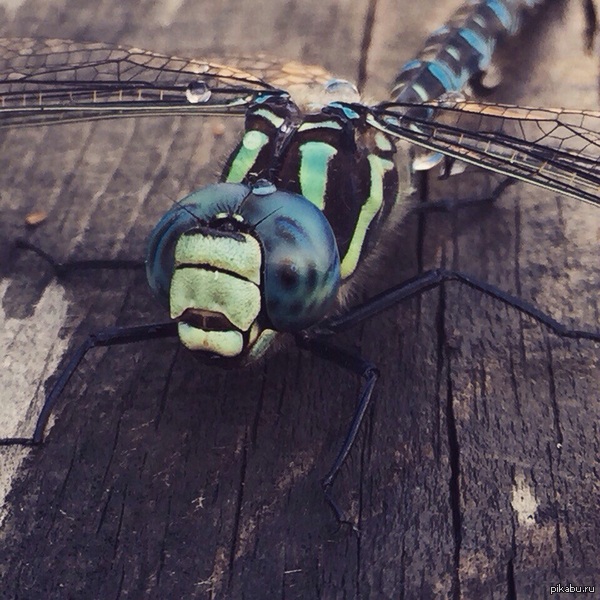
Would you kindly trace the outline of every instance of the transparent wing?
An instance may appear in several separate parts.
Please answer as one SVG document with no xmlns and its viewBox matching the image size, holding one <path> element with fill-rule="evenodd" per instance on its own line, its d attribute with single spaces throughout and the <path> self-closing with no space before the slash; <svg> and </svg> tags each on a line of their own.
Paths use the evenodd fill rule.
<svg viewBox="0 0 600 600">
<path fill-rule="evenodd" d="M 296 86 L 302 86 L 308 88 L 321 88 L 335 77 L 323 67 L 316 65 L 309 65 L 291 60 L 283 60 L 263 55 L 257 56 L 229 56 L 216 58 L 211 60 L 219 63 L 223 63 L 251 74 L 276 88 L 288 91 Z"/>
<path fill-rule="evenodd" d="M 368 117 L 370 123 L 395 137 L 409 141 L 423 147 L 489 170 L 522 180 L 600 206 L 600 112 L 575 110 L 523 108 L 505 105 L 485 104 L 467 101 L 453 102 L 440 100 L 420 105 L 384 103 L 372 108 Z"/>
<path fill-rule="evenodd" d="M 35 125 L 59 122 L 148 115 L 199 114 L 243 114 L 247 105 L 263 91 L 282 92 L 286 85 L 320 85 L 331 76 L 323 69 L 294 62 L 280 62 L 264 58 L 252 59 L 245 57 L 232 59 L 232 64 L 223 64 L 217 59 L 213 61 L 178 58 L 135 48 L 129 48 L 101 43 L 78 43 L 60 39 L 0 38 L 0 127 Z"/>
</svg>

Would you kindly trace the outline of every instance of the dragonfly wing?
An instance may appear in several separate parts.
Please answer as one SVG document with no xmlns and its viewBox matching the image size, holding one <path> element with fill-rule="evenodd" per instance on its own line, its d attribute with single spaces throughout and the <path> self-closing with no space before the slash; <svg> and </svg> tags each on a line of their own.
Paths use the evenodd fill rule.
<svg viewBox="0 0 600 600">
<path fill-rule="evenodd" d="M 287 91 L 298 107 L 307 112 L 313 112 L 334 101 L 342 102 L 355 103 L 360 101 L 360 95 L 355 85 L 347 80 L 338 78 L 321 66 L 306 64 L 291 60 L 284 60 L 263 56 L 254 57 L 243 56 L 239 57 L 227 57 L 224 61 L 228 64 L 253 74 L 276 88 Z"/>
<path fill-rule="evenodd" d="M 420 105 L 385 103 L 372 108 L 368 119 L 371 124 L 400 139 L 407 140 L 422 147 L 498 173 L 519 179 L 600 206 L 600 112 L 562 109 L 541 109 L 479 103 L 467 101 L 451 102 L 441 100 Z"/>
<path fill-rule="evenodd" d="M 147 115 L 198 114 L 243 114 L 247 105 L 261 92 L 270 91 L 276 93 L 278 88 L 261 77 L 235 66 L 199 59 L 188 59 L 165 55 L 136 48 L 130 48 L 102 43 L 79 43 L 58 39 L 0 38 L 0 127 L 45 124 L 58 122 Z"/>
<path fill-rule="evenodd" d="M 287 90 L 291 87 L 301 85 L 311 87 L 323 86 L 333 79 L 333 75 L 323 67 L 316 65 L 310 65 L 291 60 L 282 60 L 262 55 L 256 56 L 230 56 L 211 59 L 219 63 L 224 63 L 251 74 L 263 81 L 277 88 Z"/>
</svg>

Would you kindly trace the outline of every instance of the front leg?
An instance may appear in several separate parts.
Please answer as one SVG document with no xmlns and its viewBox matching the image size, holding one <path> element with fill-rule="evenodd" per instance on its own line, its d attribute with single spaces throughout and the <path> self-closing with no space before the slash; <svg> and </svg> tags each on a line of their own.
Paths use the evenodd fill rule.
<svg viewBox="0 0 600 600">
<path fill-rule="evenodd" d="M 88 351 L 93 348 L 118 345 L 177 336 L 177 322 L 172 321 L 164 323 L 159 323 L 128 327 L 114 327 L 92 334 L 80 345 L 60 372 L 58 377 L 45 399 L 44 403 L 37 420 L 32 438 L 0 438 L 0 445 L 26 445 L 31 446 L 40 444 L 43 440 L 45 429 L 54 406 L 65 387 Z"/>
<path fill-rule="evenodd" d="M 143 269 L 145 265 L 144 261 L 113 259 L 91 259 L 62 262 L 58 261 L 52 256 L 39 247 L 22 238 L 15 240 L 15 247 L 32 252 L 41 258 L 50 265 L 57 277 L 64 276 L 76 271 L 87 270 L 136 270 Z"/>
</svg>

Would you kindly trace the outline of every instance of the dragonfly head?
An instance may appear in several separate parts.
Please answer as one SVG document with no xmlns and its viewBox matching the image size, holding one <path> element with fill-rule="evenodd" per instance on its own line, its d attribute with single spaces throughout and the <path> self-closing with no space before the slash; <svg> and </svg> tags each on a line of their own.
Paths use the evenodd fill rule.
<svg viewBox="0 0 600 600">
<path fill-rule="evenodd" d="M 237 364 L 248 362 L 262 355 L 279 332 L 297 332 L 314 324 L 327 315 L 334 305 L 340 282 L 340 262 L 334 235 L 323 213 L 303 196 L 278 190 L 270 182 L 260 181 L 252 187 L 242 184 L 219 183 L 196 191 L 175 205 L 157 224 L 150 236 L 146 264 L 148 283 L 161 301 L 169 306 L 171 317 L 179 322 L 179 337 L 187 348 L 205 353 L 207 357 Z"/>
</svg>

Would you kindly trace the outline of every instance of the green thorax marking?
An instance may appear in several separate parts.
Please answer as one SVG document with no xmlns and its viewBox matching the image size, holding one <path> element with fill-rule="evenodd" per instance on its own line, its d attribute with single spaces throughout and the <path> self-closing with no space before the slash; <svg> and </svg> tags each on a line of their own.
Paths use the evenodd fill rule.
<svg viewBox="0 0 600 600">
<path fill-rule="evenodd" d="M 240 183 L 244 181 L 252 171 L 262 148 L 268 144 L 269 140 L 268 136 L 263 132 L 255 130 L 250 130 L 245 133 L 236 154 L 231 161 L 228 173 L 224 178 L 225 182 L 234 183 Z"/>
<path fill-rule="evenodd" d="M 397 199 L 398 179 L 394 161 L 395 145 L 386 135 L 365 125 L 360 116 L 348 106 L 331 105 L 327 113 L 306 115 L 301 121 L 290 112 L 285 118 L 273 111 L 280 109 L 264 104 L 249 112 L 246 122 L 246 131 L 240 144 L 229 160 L 229 165 L 224 174 L 224 181 L 231 182 L 251 181 L 261 177 L 270 179 L 277 187 L 301 194 L 324 213 L 334 232 L 341 258 L 341 277 L 346 279 L 353 275 L 362 259 L 377 243 L 378 235 Z"/>
<path fill-rule="evenodd" d="M 283 117 L 266 107 L 259 106 L 250 111 L 246 120 L 246 130 L 241 142 L 229 159 L 228 166 L 223 174 L 223 182 L 238 183 L 249 180 L 252 174 L 257 175 L 266 170 L 269 171 L 273 164 L 258 164 L 262 163 L 270 163 L 274 160 L 271 155 L 273 151 L 266 148 L 270 145 L 274 147 L 274 142 L 286 121 Z"/>
<path fill-rule="evenodd" d="M 393 162 L 371 153 L 367 158 L 370 168 L 371 181 L 370 188 L 370 194 L 362 206 L 348 249 L 341 262 L 341 276 L 343 280 L 348 277 L 355 271 L 364 248 L 364 244 L 367 232 L 373 221 L 382 208 L 384 201 L 384 181 L 386 172 L 394 170 L 395 166 Z"/>
<path fill-rule="evenodd" d="M 322 142 L 313 141 L 303 143 L 299 149 L 301 159 L 300 166 L 299 178 L 301 194 L 321 210 L 325 208 L 325 199 L 327 184 L 328 165 L 333 158 L 337 153 L 337 149 L 329 144 Z"/>
</svg>

